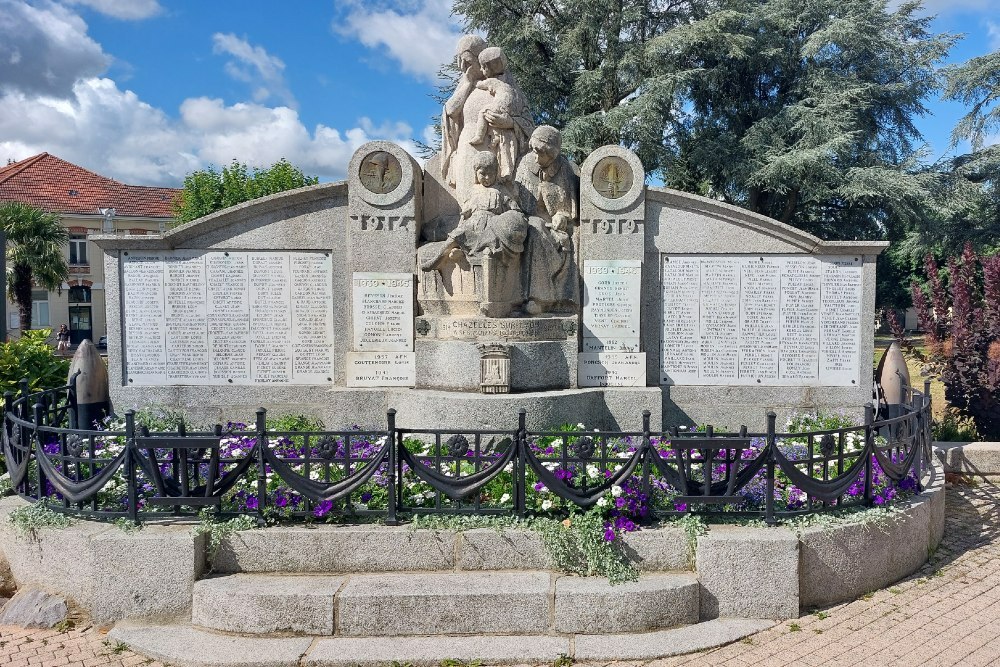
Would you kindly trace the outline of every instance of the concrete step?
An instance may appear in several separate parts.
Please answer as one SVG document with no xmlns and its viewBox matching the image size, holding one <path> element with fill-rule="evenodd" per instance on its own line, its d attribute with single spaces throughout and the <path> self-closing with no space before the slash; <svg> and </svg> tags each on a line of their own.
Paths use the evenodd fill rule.
<svg viewBox="0 0 1000 667">
<path fill-rule="evenodd" d="M 650 660 L 711 649 L 740 639 L 773 626 L 774 622 L 748 619 L 720 619 L 668 630 L 639 634 L 569 636 L 462 636 L 339 638 L 273 638 L 224 635 L 185 625 L 158 625 L 120 624 L 109 632 L 112 638 L 126 644 L 134 651 L 177 667 L 337 667 L 411 664 L 415 667 L 435 667 L 447 660 L 493 664 L 512 664 L 551 663 L 563 654 L 577 661 Z"/>
<path fill-rule="evenodd" d="M 522 634 L 642 632 L 697 622 L 699 615 L 699 583 L 691 572 L 643 575 L 638 581 L 612 587 L 606 579 L 560 576 L 546 572 L 488 572 L 474 572 L 331 575 L 236 574 L 200 580 L 193 588 L 192 622 L 196 625 L 222 631 L 249 634 L 288 633 L 358 637 L 460 634 Z"/>
<path fill-rule="evenodd" d="M 552 568 L 552 562 L 537 532 L 527 529 L 478 529 L 462 531 L 413 530 L 408 527 L 322 525 L 317 527 L 283 526 L 236 532 L 226 536 L 213 560 L 213 571 L 220 573 L 260 572 L 281 573 L 359 573 L 421 571 L 544 570 Z M 680 526 L 665 526 L 645 529 L 625 535 L 623 546 L 642 572 L 690 570 L 692 566 L 688 539 Z"/>
</svg>

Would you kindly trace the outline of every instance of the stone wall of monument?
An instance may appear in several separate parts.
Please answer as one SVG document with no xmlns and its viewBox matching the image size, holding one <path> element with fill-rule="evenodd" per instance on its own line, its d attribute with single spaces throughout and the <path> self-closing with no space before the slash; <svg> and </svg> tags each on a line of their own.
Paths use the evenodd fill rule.
<svg viewBox="0 0 1000 667">
<path fill-rule="evenodd" d="M 643 408 L 651 411 L 654 425 L 708 423 L 762 430 L 766 411 L 774 408 L 783 420 L 792 411 L 813 408 L 859 410 L 870 397 L 876 259 L 885 243 L 828 243 L 778 222 L 716 201 L 643 184 L 641 162 L 619 146 L 596 150 L 580 167 L 578 218 L 562 251 L 573 257 L 571 286 L 563 302 L 552 296 L 541 314 L 510 301 L 492 316 L 475 301 L 500 288 L 477 283 L 490 277 L 460 263 L 478 259 L 470 241 L 434 240 L 441 217 L 428 220 L 428 188 L 443 190 L 439 176 L 428 174 L 398 146 L 376 141 L 357 149 L 349 182 L 314 186 L 243 204 L 157 236 L 97 238 L 106 252 L 110 373 L 116 410 L 158 403 L 184 408 L 198 421 L 250 420 L 258 406 L 278 413 L 311 412 L 331 426 L 382 426 L 387 408 L 397 408 L 402 424 L 411 427 L 514 427 L 519 406 L 528 409 L 532 429 L 584 421 L 588 426 L 637 429 Z M 444 293 L 458 279 L 471 279 L 467 292 Z M 423 290 L 432 277 L 437 293 Z M 496 220 L 514 220 L 507 211 Z"/>
</svg>

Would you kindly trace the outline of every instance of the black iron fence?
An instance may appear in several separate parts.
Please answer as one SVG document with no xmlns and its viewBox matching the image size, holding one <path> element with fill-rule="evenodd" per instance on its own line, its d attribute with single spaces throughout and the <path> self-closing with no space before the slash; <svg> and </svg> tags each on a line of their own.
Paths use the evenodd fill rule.
<svg viewBox="0 0 1000 667">
<path fill-rule="evenodd" d="M 530 431 L 526 426 L 526 410 L 519 410 L 514 430 L 411 429 L 397 423 L 395 410 L 388 411 L 384 428 L 329 431 L 281 431 L 268 427 L 265 409 L 258 410 L 253 424 L 218 425 L 209 432 L 188 432 L 182 425 L 172 432 L 152 432 L 138 424 L 132 410 L 100 429 L 75 429 L 78 408 L 73 385 L 32 394 L 24 382 L 19 394 L 6 393 L 2 449 L 13 486 L 21 497 L 72 514 L 104 519 L 123 517 L 136 521 L 195 514 L 207 506 L 222 516 L 241 514 L 304 519 L 378 517 L 391 525 L 414 513 L 530 515 L 602 508 L 614 528 L 627 530 L 658 515 L 725 512 L 777 522 L 781 517 L 853 506 L 872 506 L 920 489 L 921 471 L 931 458 L 929 388 L 908 391 L 908 402 L 883 413 L 896 416 L 876 419 L 876 407 L 868 404 L 861 424 L 803 433 L 779 432 L 774 412 L 767 414 L 765 430 L 753 434 L 744 426 L 737 432 L 653 430 L 648 412 L 643 413 L 635 431 L 587 431 L 582 424 L 549 431 Z"/>
</svg>

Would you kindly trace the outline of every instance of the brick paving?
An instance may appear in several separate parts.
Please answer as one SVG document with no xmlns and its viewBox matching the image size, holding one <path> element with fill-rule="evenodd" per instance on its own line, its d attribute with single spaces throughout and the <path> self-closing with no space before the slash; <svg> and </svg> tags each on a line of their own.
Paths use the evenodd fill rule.
<svg viewBox="0 0 1000 667">
<path fill-rule="evenodd" d="M 971 667 L 1000 664 L 1000 487 L 983 482 L 973 486 L 957 486 L 948 490 L 945 539 L 928 564 L 912 576 L 894 586 L 852 602 L 818 610 L 731 645 L 691 655 L 633 664 L 637 667 L 713 666 L 728 667 L 807 665 L 811 667 L 825 665 L 878 666 L 959 665 Z M 161 663 L 145 658 L 93 628 L 72 629 L 66 632 L 30 630 L 0 626 L 0 667 L 164 667 Z M 626 663 L 612 663 L 617 667 L 633 667 Z"/>
</svg>

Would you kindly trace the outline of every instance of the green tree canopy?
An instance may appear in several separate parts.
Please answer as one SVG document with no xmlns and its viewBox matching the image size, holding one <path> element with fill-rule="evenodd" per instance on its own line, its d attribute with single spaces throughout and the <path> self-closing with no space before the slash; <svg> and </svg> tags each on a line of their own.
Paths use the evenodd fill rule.
<svg viewBox="0 0 1000 667">
<path fill-rule="evenodd" d="M 31 330 L 32 288 L 36 285 L 50 291 L 59 289 L 68 276 L 69 272 L 65 254 L 68 241 L 68 232 L 61 224 L 58 216 L 21 202 L 0 203 L 0 225 L 6 235 L 7 291 L 11 301 L 18 307 L 21 331 Z"/>
<path fill-rule="evenodd" d="M 307 175 L 283 158 L 268 168 L 250 168 L 245 164 L 235 160 L 219 172 L 213 167 L 192 172 L 185 177 L 182 194 L 174 210 L 178 223 L 184 223 L 243 202 L 280 192 L 318 183 L 318 177 Z"/>
<path fill-rule="evenodd" d="M 927 171 L 920 162 L 922 138 L 913 121 L 926 112 L 924 102 L 940 88 L 936 67 L 957 38 L 929 32 L 930 19 L 918 15 L 919 2 L 908 2 L 889 12 L 886 0 L 583 0 L 455 0 L 455 11 L 466 16 L 468 28 L 484 31 L 489 42 L 505 47 L 515 72 L 535 108 L 536 119 L 562 128 L 569 151 L 578 159 L 603 143 L 621 143 L 636 151 L 650 172 L 659 170 L 667 185 L 725 200 L 797 226 L 825 238 L 890 238 L 901 225 L 927 215 L 927 193 L 937 187 L 938 173 Z"/>
<path fill-rule="evenodd" d="M 651 172 L 665 164 L 664 130 L 676 109 L 672 81 L 653 78 L 653 65 L 646 52 L 651 40 L 673 28 L 705 15 L 708 3 L 701 0 L 535 0 L 455 0 L 454 12 L 464 16 L 469 29 L 484 32 L 489 44 L 502 47 L 510 60 L 510 65 L 530 104 L 537 124 L 550 124 L 563 131 L 563 149 L 579 162 L 594 149 L 604 144 L 623 144 L 633 147 Z"/>
</svg>

